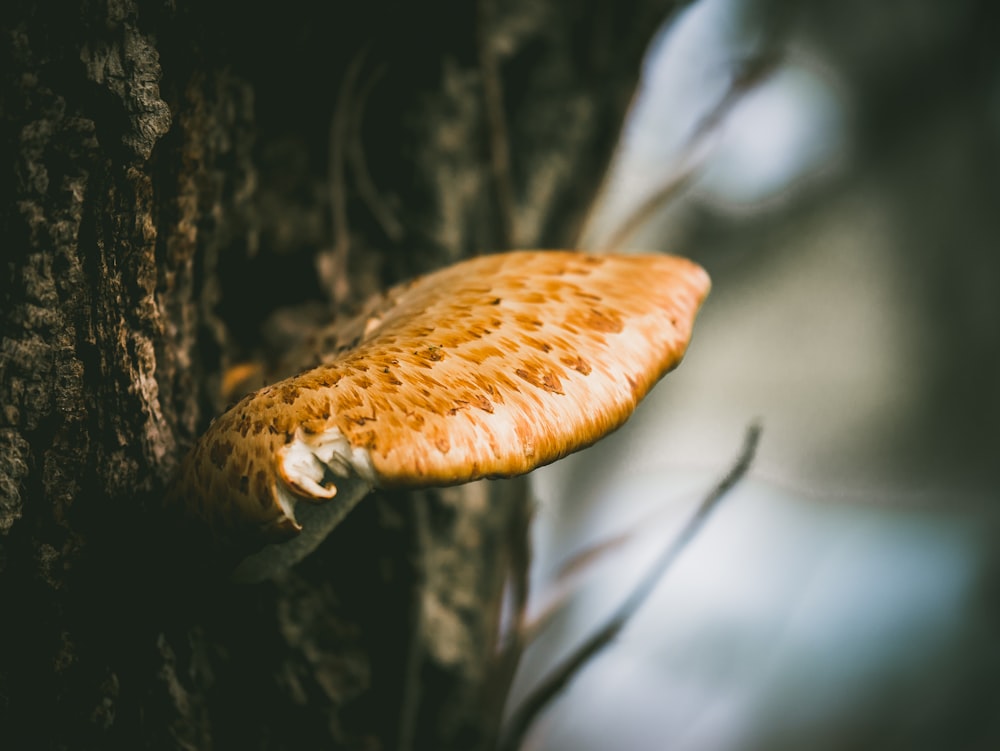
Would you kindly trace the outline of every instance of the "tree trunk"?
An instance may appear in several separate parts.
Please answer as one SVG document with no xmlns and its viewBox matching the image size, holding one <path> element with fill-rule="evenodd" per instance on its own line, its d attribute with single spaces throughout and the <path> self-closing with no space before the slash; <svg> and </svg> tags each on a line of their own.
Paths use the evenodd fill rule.
<svg viewBox="0 0 1000 751">
<path fill-rule="evenodd" d="M 603 176 L 636 82 L 645 45 L 675 3 L 649 0 L 358 3 L 327 21 L 301 0 L 259 9 L 245 4 L 82 0 L 53 9 L 11 0 L 3 6 L 0 109 L 3 132 L 0 427 L 0 748 L 300 749 L 305 748 L 479 748 L 489 745 L 497 707 L 488 685 L 503 592 L 512 561 L 523 548 L 529 507 L 522 486 L 500 489 L 483 484 L 437 492 L 381 494 L 366 500 L 317 552 L 276 583 L 237 587 L 198 569 L 191 542 L 159 517 L 161 493 L 184 452 L 232 394 L 232 365 L 248 360 L 275 367 L 310 332 L 389 283 L 482 251 L 571 244 Z"/>
</svg>

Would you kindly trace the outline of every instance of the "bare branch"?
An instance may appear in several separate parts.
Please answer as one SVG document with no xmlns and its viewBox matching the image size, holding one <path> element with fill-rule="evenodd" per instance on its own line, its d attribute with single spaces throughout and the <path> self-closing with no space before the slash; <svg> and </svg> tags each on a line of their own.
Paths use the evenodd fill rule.
<svg viewBox="0 0 1000 751">
<path fill-rule="evenodd" d="M 649 596 L 663 576 L 699 532 L 724 495 L 744 477 L 751 464 L 759 442 L 761 427 L 755 422 L 748 428 L 740 454 L 734 465 L 704 499 L 687 524 L 662 553 L 610 620 L 594 634 L 529 695 L 511 717 L 505 734 L 498 746 L 498 751 L 515 751 L 521 747 L 529 729 L 539 715 L 591 659 L 611 642 Z"/>
<path fill-rule="evenodd" d="M 399 242 L 403 237 L 405 229 L 388 203 L 384 200 L 371 175 L 361 138 L 365 111 L 368 99 L 374 86 L 385 75 L 386 65 L 381 65 L 367 77 L 359 90 L 355 101 L 350 124 L 346 155 L 352 169 L 360 196 L 387 237 L 394 242 Z"/>
<path fill-rule="evenodd" d="M 368 49 L 363 47 L 354 57 L 345 74 L 339 90 L 330 128 L 328 173 L 333 231 L 333 258 L 334 268 L 332 276 L 333 285 L 332 296 L 338 306 L 346 302 L 349 294 L 348 272 L 348 257 L 350 249 L 350 232 L 347 213 L 347 193 L 344 163 L 346 146 L 349 134 L 356 86 Z"/>
<path fill-rule="evenodd" d="M 514 191 L 511 174 L 509 141 L 504 106 L 502 81 L 489 32 L 492 15 L 492 0 L 479 0 L 477 26 L 478 33 L 477 48 L 482 79 L 489 141 L 491 175 L 498 214 L 499 249 L 512 249 L 517 238 Z"/>
<path fill-rule="evenodd" d="M 710 142 L 733 109 L 747 94 L 767 79 L 777 68 L 782 58 L 776 52 L 768 51 L 746 61 L 741 65 L 724 95 L 699 123 L 692 132 L 682 149 L 677 163 L 663 183 L 636 207 L 617 227 L 602 247 L 608 250 L 620 250 L 630 237 L 683 190 L 701 168 L 710 152 Z"/>
</svg>

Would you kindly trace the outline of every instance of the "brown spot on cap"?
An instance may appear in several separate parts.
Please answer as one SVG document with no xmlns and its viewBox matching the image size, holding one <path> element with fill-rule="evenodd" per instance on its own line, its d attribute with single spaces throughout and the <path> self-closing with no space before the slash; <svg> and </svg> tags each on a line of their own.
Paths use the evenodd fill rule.
<svg viewBox="0 0 1000 751">
<path fill-rule="evenodd" d="M 486 397 L 479 395 L 473 398 L 473 404 L 480 409 L 488 413 L 492 413 L 494 411 L 493 404 Z"/>
<path fill-rule="evenodd" d="M 263 468 L 259 468 L 254 476 L 253 485 L 254 493 L 257 497 L 258 502 L 261 504 L 262 508 L 266 508 L 270 499 L 268 496 L 267 474 Z"/>
<path fill-rule="evenodd" d="M 565 356 L 560 358 L 560 362 L 569 367 L 584 375 L 588 375 L 592 369 L 589 363 L 581 357 L 577 356 Z"/>
<path fill-rule="evenodd" d="M 519 377 L 532 385 L 543 389 L 552 393 L 562 394 L 561 384 L 557 375 L 553 372 L 549 371 L 547 372 L 537 368 L 526 369 L 519 368 L 514 371 Z"/>
<path fill-rule="evenodd" d="M 583 325 L 596 331 L 611 333 L 620 333 L 624 327 L 619 316 L 611 311 L 601 310 L 595 308 L 591 308 L 583 319 Z"/>
<path fill-rule="evenodd" d="M 234 447 L 231 440 L 220 440 L 212 444 L 209 451 L 209 456 L 211 461 L 216 467 L 220 469 L 224 467 L 230 455 L 233 453 Z"/>
<path fill-rule="evenodd" d="M 297 398 L 299 393 L 299 389 L 294 384 L 286 382 L 277 392 L 277 395 L 280 400 L 286 404 L 293 404 Z"/>
</svg>

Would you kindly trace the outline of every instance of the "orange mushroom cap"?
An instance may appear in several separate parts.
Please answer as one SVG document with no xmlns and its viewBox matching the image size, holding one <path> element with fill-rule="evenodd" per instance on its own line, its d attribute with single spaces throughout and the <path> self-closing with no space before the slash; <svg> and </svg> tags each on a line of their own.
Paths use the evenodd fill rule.
<svg viewBox="0 0 1000 751">
<path fill-rule="evenodd" d="M 171 497 L 214 527 L 251 526 L 263 530 L 268 541 L 292 538 L 302 530 L 293 510 L 297 501 L 354 503 L 372 487 L 447 486 L 485 477 L 517 476 L 589 445 L 622 424 L 653 385 L 681 360 L 691 335 L 694 318 L 710 287 L 708 275 L 691 260 L 663 255 L 595 255 L 558 251 L 523 251 L 477 257 L 414 280 L 391 291 L 392 307 L 368 326 L 359 344 L 330 362 L 252 393 L 215 421 L 185 460 Z"/>
</svg>

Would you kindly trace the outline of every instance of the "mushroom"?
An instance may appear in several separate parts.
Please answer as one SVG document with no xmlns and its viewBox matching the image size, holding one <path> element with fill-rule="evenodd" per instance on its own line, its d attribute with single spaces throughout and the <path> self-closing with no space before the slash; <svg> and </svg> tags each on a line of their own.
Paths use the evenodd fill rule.
<svg viewBox="0 0 1000 751">
<path fill-rule="evenodd" d="M 408 488 L 454 485 L 478 479 L 521 475 L 591 444 L 621 425 L 656 382 L 679 363 L 687 347 L 695 316 L 710 286 L 707 274 L 689 259 L 662 255 L 593 255 L 564 251 L 522 251 L 476 257 L 401 285 L 388 294 L 394 305 L 368 322 L 357 345 L 320 366 L 255 391 L 216 419 L 187 456 L 168 496 L 169 502 L 207 525 L 218 538 L 246 540 L 258 550 L 237 566 L 237 578 L 257 581 L 280 572 L 314 550 L 356 503 L 374 488 Z"/>
</svg>

